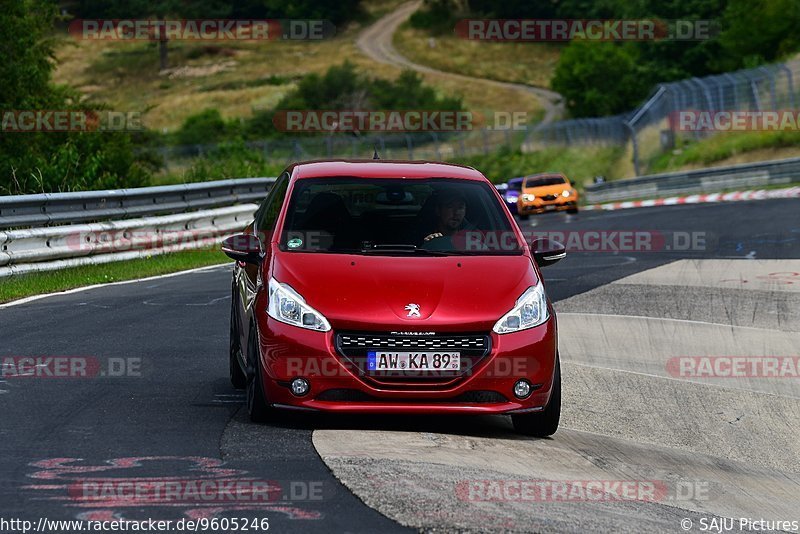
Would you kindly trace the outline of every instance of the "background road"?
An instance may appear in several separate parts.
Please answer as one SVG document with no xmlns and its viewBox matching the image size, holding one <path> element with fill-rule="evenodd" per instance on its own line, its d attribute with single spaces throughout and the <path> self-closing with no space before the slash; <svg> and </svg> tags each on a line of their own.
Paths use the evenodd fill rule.
<svg viewBox="0 0 800 534">
<path fill-rule="evenodd" d="M 504 417 L 446 419 L 440 418 L 307 417 L 287 412 L 275 426 L 250 425 L 242 408 L 243 395 L 231 388 L 227 379 L 230 268 L 227 265 L 170 277 L 98 288 L 0 308 L 0 362 L 10 357 L 84 357 L 113 372 L 120 361 L 134 363 L 130 377 L 34 378 L 7 377 L 0 381 L 0 499 L 3 517 L 52 519 L 77 517 L 178 518 L 212 516 L 270 517 L 271 531 L 367 532 L 403 530 L 403 527 L 361 502 L 411 526 L 448 526 L 449 515 L 422 520 L 415 506 L 386 507 L 382 494 L 434 502 L 440 497 L 434 493 L 398 493 L 405 473 L 415 473 L 402 459 L 414 460 L 413 440 L 425 440 L 438 446 L 430 461 L 458 475 L 458 457 L 465 465 L 489 451 L 501 465 L 503 452 L 492 447 L 509 443 L 509 423 Z M 651 231 L 672 237 L 676 233 L 704 232 L 706 245 L 698 250 L 575 252 L 545 272 L 547 289 L 558 310 L 563 312 L 562 343 L 567 343 L 575 366 L 565 366 L 565 428 L 551 440 L 514 439 L 514 445 L 541 451 L 536 464 L 540 477 L 560 473 L 552 448 L 592 451 L 595 466 L 644 464 L 653 446 L 635 445 L 640 433 L 626 436 L 626 427 L 639 429 L 640 421 L 601 421 L 582 408 L 584 388 L 595 388 L 598 409 L 614 399 L 600 398 L 606 389 L 643 387 L 635 383 L 641 377 L 610 370 L 575 371 L 609 354 L 585 354 L 579 339 L 563 341 L 564 328 L 587 321 L 580 313 L 595 305 L 596 313 L 616 314 L 614 307 L 639 300 L 639 307 L 628 315 L 664 317 L 665 313 L 646 308 L 650 299 L 669 299 L 673 286 L 638 286 L 636 279 L 613 283 L 680 259 L 800 259 L 800 212 L 795 199 L 537 216 L 524 226 L 530 231 Z M 732 479 L 741 476 L 741 467 L 727 468 L 725 462 L 746 459 L 750 450 L 735 441 L 751 439 L 749 434 L 721 433 L 716 441 L 699 437 L 703 426 L 672 407 L 653 406 L 649 417 L 675 418 L 647 432 L 662 432 L 678 421 L 698 443 L 660 442 L 671 451 L 676 472 L 699 461 L 710 467 L 704 473 L 727 472 Z M 143 505 L 129 500 L 118 490 L 122 482 L 256 480 L 277 488 L 269 502 L 220 499 L 211 503 L 163 494 Z M 662 525 L 677 516 L 671 508 L 609 508 L 609 505 L 571 509 L 571 517 L 595 518 L 598 525 L 619 527 L 626 520 L 633 529 Z M 766 485 L 780 476 L 779 490 L 800 488 L 791 460 L 767 449 L 748 480 L 759 478 Z M 752 324 L 757 313 L 725 316 L 731 325 L 781 329 L 781 321 L 795 321 L 799 292 L 771 296 L 779 308 L 769 324 Z M 574 530 L 575 524 L 558 522 L 564 508 L 527 509 L 552 520 L 536 527 L 544 530 Z M 786 439 L 796 437 L 794 419 L 758 439 L 783 446 Z M 384 486 L 356 487 L 353 477 L 385 472 Z M 385 455 L 362 458 L 365 464 L 340 459 L 373 448 Z M 358 498 L 336 480 L 313 446 L 313 440 L 336 474 L 358 493 Z M 475 453 L 464 450 L 448 456 L 441 451 L 471 439 Z M 86 494 L 89 481 L 110 484 L 107 494 Z M 676 313 L 681 320 L 704 320 L 685 304 Z M 637 453 L 608 440 L 617 431 Z M 696 288 L 698 298 L 713 299 L 715 288 Z M 525 528 L 511 512 L 505 528 Z M 789 396 L 762 404 L 764 409 L 791 401 Z M 479 516 L 462 515 L 480 530 Z M 693 402 L 694 388 L 681 397 L 687 403 Z M 647 361 L 628 361 L 625 365 L 649 366 Z M 508 459 L 521 452 L 511 447 L 506 452 Z M 647 404 L 641 397 L 624 401 Z M 794 418 L 794 404 L 784 406 Z M 378 441 L 393 436 L 396 443 Z"/>
</svg>

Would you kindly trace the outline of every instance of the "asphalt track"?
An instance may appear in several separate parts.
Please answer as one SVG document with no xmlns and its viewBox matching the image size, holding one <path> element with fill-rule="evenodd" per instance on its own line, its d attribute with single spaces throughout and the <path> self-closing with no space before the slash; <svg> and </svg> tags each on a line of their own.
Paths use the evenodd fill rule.
<svg viewBox="0 0 800 534">
<path fill-rule="evenodd" d="M 590 529 L 681 531 L 679 519 L 723 516 L 797 520 L 800 507 L 800 394 L 797 379 L 759 379 L 719 383 L 675 379 L 665 372 L 664 359 L 673 354 L 798 354 L 800 291 L 790 277 L 800 259 L 800 201 L 772 200 L 728 204 L 681 206 L 534 217 L 526 227 L 536 231 L 652 231 L 651 250 L 572 252 L 565 260 L 545 271 L 548 292 L 559 313 L 565 389 L 563 428 L 550 440 L 515 437 L 505 417 L 337 417 L 284 414 L 274 426 L 253 425 L 246 419 L 242 395 L 227 384 L 227 358 L 230 269 L 226 265 L 185 274 L 52 296 L 0 309 L 0 362 L 13 357 L 80 357 L 104 370 L 91 377 L 6 377 L 0 381 L 0 517 L 25 519 L 234 517 L 269 518 L 270 531 L 389 532 L 412 528 L 437 529 L 576 531 Z M 683 482 L 702 481 L 703 491 L 677 502 L 674 494 L 653 502 L 468 502 L 455 488 L 466 481 L 498 478 L 534 480 L 658 480 L 667 482 L 670 493 Z M 232 499 L 219 489 L 211 502 L 186 490 L 197 482 L 250 482 L 249 488 L 271 488 L 268 499 L 261 493 Z M 124 484 L 154 485 L 179 481 L 182 492 L 131 499 Z M 728 278 L 722 265 L 704 263 L 708 259 L 737 260 L 738 284 L 710 283 L 704 264 Z M 682 250 L 686 235 L 705 237 L 695 250 Z"/>
</svg>

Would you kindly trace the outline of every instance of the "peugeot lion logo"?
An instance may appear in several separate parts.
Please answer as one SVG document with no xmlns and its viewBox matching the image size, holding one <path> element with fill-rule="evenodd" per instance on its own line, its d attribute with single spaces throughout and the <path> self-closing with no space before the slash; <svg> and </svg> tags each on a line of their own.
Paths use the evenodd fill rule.
<svg viewBox="0 0 800 534">
<path fill-rule="evenodd" d="M 404 309 L 409 312 L 408 313 L 407 317 L 420 317 L 420 307 L 418 304 L 410 303 L 406 305 Z"/>
</svg>

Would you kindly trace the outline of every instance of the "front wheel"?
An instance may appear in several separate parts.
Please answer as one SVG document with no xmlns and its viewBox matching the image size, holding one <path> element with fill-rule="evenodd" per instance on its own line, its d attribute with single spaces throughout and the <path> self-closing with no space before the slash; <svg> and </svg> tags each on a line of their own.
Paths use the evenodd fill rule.
<svg viewBox="0 0 800 534">
<path fill-rule="evenodd" d="M 539 412 L 512 415 L 512 422 L 515 430 L 520 434 L 538 437 L 546 437 L 555 433 L 559 426 L 561 406 L 561 384 L 560 359 L 557 354 L 556 358 L 554 376 L 551 396 L 548 405 L 543 411 Z"/>
<path fill-rule="evenodd" d="M 519 219 L 524 221 L 529 219 L 529 214 L 520 214 L 518 215 Z"/>
<path fill-rule="evenodd" d="M 230 380 L 233 387 L 240 390 L 245 388 L 247 384 L 247 378 L 239 362 L 239 355 L 241 351 L 240 347 L 239 334 L 236 318 L 236 294 L 235 289 L 232 292 L 232 298 L 230 324 L 229 361 L 229 370 Z"/>
<path fill-rule="evenodd" d="M 252 371 L 252 375 L 247 377 L 247 385 L 246 392 L 248 412 L 252 422 L 262 423 L 269 420 L 272 410 L 267 402 L 265 390 L 263 384 L 261 364 L 259 354 L 258 341 L 257 336 L 251 335 L 255 333 L 255 327 L 251 327 L 251 334 L 248 344 L 248 366 L 250 371 Z"/>
<path fill-rule="evenodd" d="M 570 214 L 576 214 L 580 211 L 579 210 L 576 206 L 575 208 L 571 208 L 566 211 Z"/>
</svg>

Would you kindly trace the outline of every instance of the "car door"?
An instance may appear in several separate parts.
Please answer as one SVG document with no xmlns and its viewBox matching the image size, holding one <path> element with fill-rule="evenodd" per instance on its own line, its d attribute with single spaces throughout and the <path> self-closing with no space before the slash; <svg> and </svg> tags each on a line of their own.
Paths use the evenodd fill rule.
<svg viewBox="0 0 800 534">
<path fill-rule="evenodd" d="M 253 304 L 260 287 L 258 277 L 259 268 L 255 265 L 236 263 L 234 276 L 239 302 L 239 314 L 241 318 L 239 325 L 240 339 L 240 346 L 246 348 L 250 333 L 249 329 L 253 318 Z M 289 183 L 289 174 L 284 172 L 276 181 L 270 192 L 257 211 L 253 222 L 247 231 L 260 237 L 263 250 L 267 250 L 275 224 L 280 213 L 284 202 Z M 263 260 L 267 262 L 271 261 L 271 257 L 267 254 Z M 270 265 L 266 265 L 264 270 L 268 273 Z"/>
</svg>

